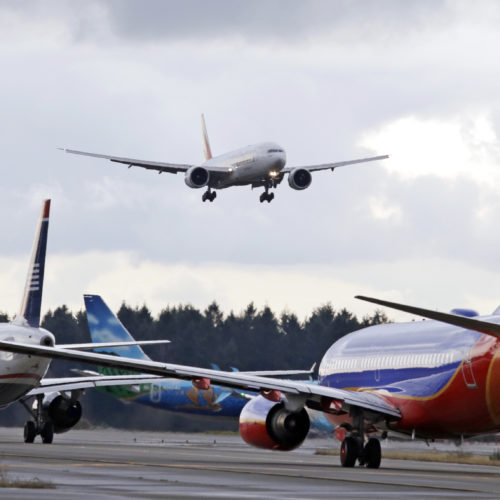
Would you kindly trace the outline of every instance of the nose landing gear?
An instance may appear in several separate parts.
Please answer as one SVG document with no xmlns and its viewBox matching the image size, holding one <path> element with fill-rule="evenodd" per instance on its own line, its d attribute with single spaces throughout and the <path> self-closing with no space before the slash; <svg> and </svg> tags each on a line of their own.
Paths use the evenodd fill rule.
<svg viewBox="0 0 500 500">
<path fill-rule="evenodd" d="M 204 202 L 208 200 L 208 201 L 213 202 L 217 195 L 216 191 L 213 191 L 213 193 L 209 187 L 207 190 L 207 191 L 204 192 L 202 196 L 202 201 Z"/>
</svg>

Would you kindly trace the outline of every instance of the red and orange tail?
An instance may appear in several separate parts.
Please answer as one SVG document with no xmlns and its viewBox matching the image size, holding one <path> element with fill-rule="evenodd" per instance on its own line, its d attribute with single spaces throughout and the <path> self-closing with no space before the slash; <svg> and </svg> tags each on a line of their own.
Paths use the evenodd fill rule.
<svg viewBox="0 0 500 500">
<path fill-rule="evenodd" d="M 201 118 L 202 130 L 203 142 L 204 154 L 205 160 L 208 160 L 212 158 L 212 154 L 208 138 L 204 116 L 202 113 Z"/>
</svg>

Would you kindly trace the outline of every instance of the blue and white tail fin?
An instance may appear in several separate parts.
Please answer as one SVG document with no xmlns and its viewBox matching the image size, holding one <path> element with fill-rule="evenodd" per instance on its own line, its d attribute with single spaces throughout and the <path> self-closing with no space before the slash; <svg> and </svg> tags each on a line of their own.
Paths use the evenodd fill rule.
<svg viewBox="0 0 500 500">
<path fill-rule="evenodd" d="M 40 217 L 36 231 L 31 256 L 22 302 L 18 315 L 14 318 L 13 323 L 20 325 L 27 325 L 33 327 L 38 328 L 40 324 L 40 317 L 44 275 L 45 262 L 50 210 L 50 200 L 45 200 L 43 203 Z"/>
<path fill-rule="evenodd" d="M 132 336 L 116 316 L 111 311 L 99 295 L 91 295 L 85 294 L 84 298 L 86 309 L 89 328 L 92 341 L 97 343 L 106 342 L 123 342 L 136 340 Z M 96 348 L 95 352 L 104 352 L 131 358 L 148 360 L 150 359 L 139 346 L 129 346 L 127 347 L 110 347 Z"/>
</svg>

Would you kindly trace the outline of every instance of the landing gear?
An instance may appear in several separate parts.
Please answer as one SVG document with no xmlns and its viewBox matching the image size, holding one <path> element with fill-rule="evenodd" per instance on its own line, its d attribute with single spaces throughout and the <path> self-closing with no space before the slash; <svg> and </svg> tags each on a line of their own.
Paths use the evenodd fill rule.
<svg viewBox="0 0 500 500">
<path fill-rule="evenodd" d="M 260 201 L 262 204 L 265 200 L 266 201 L 269 203 L 274 199 L 274 193 L 269 193 L 270 184 L 266 184 L 265 187 L 265 191 L 260 196 Z"/>
<path fill-rule="evenodd" d="M 20 401 L 23 405 L 33 417 L 35 421 L 30 420 L 25 423 L 24 430 L 24 443 L 33 443 L 37 435 L 40 434 L 43 443 L 48 444 L 53 442 L 54 428 L 52 422 L 48 419 L 42 410 L 43 395 L 39 395 L 31 410 L 24 401 Z"/>
<path fill-rule="evenodd" d="M 33 443 L 36 436 L 37 435 L 35 422 L 31 421 L 27 421 L 25 424 L 24 429 L 24 442 L 27 443 Z"/>
<path fill-rule="evenodd" d="M 351 415 L 353 422 L 352 432 L 342 441 L 340 453 L 340 459 L 342 467 L 354 467 L 357 460 L 361 466 L 375 469 L 380 467 L 381 459 L 381 447 L 379 439 L 373 437 L 368 439 L 365 444 L 364 419 L 362 410 L 355 408 L 351 408 Z"/>
<path fill-rule="evenodd" d="M 45 422 L 45 423 L 41 429 L 40 432 L 41 437 L 44 444 L 51 444 L 53 441 L 54 431 L 53 426 L 51 422 Z"/>
<path fill-rule="evenodd" d="M 381 461 L 381 450 L 380 441 L 376 438 L 370 438 L 364 446 L 360 438 L 352 436 L 348 436 L 343 441 L 341 445 L 340 455 L 341 465 L 344 467 L 354 467 L 357 459 L 360 465 L 369 468 L 379 468 Z"/>
<path fill-rule="evenodd" d="M 341 445 L 340 458 L 342 467 L 354 467 L 355 463 L 358 458 L 360 454 L 360 446 L 361 444 L 358 439 L 352 436 L 347 436 L 343 441 Z"/>
<path fill-rule="evenodd" d="M 370 438 L 367 442 L 363 449 L 363 461 L 367 468 L 379 468 L 381 461 L 381 448 L 380 441 L 376 438 Z"/>
<path fill-rule="evenodd" d="M 213 191 L 213 193 L 209 187 L 207 190 L 207 191 L 204 192 L 202 196 L 202 201 L 204 202 L 208 200 L 208 201 L 213 202 L 217 195 L 216 191 Z"/>
</svg>

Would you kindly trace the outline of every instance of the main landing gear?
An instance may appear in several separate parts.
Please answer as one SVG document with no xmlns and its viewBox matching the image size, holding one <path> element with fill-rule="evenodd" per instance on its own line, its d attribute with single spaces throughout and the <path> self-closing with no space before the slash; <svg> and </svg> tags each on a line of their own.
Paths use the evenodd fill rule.
<svg viewBox="0 0 500 500">
<path fill-rule="evenodd" d="M 209 187 L 207 190 L 207 191 L 204 192 L 202 196 L 202 201 L 204 202 L 208 200 L 208 201 L 213 202 L 217 195 L 216 191 L 213 191 L 213 193 Z"/>
<path fill-rule="evenodd" d="M 351 433 L 342 441 L 340 453 L 340 459 L 342 467 L 354 467 L 357 460 L 361 466 L 369 468 L 379 468 L 381 461 L 381 447 L 380 442 L 377 438 L 371 437 L 365 443 L 364 419 L 362 410 L 355 408 L 351 408 L 351 413 L 353 424 Z"/>
<path fill-rule="evenodd" d="M 42 410 L 43 395 L 38 395 L 36 403 L 33 405 L 33 409 L 30 409 L 25 402 L 21 400 L 21 402 L 32 416 L 33 416 L 34 420 L 30 420 L 25 423 L 24 430 L 24 443 L 33 443 L 37 435 L 40 435 L 43 443 L 48 444 L 52 443 L 54 434 L 54 430 L 52 422 L 48 419 L 47 419 Z"/>
<path fill-rule="evenodd" d="M 340 455 L 341 465 L 344 467 L 354 467 L 357 459 L 360 465 L 369 468 L 379 468 L 381 461 L 381 450 L 380 441 L 376 438 L 369 438 L 367 442 L 363 446 L 363 440 L 357 436 L 352 435 L 346 437 L 343 441 L 341 446 Z"/>
<path fill-rule="evenodd" d="M 274 199 L 274 193 L 269 193 L 269 187 L 270 187 L 267 183 L 265 186 L 265 191 L 260 196 L 260 201 L 262 204 L 265 200 L 266 201 L 269 203 Z"/>
</svg>

